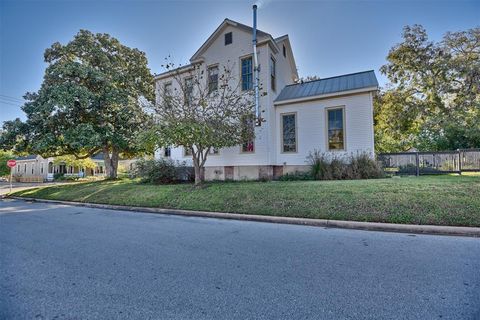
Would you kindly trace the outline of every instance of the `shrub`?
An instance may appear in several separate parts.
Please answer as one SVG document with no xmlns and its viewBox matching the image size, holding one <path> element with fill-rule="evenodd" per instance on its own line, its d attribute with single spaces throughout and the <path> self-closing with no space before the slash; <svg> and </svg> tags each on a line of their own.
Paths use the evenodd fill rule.
<svg viewBox="0 0 480 320">
<path fill-rule="evenodd" d="M 315 150 L 307 156 L 307 162 L 311 167 L 310 173 L 313 178 L 317 180 L 329 180 L 352 179 L 365 179 L 380 178 L 385 176 L 383 169 L 379 162 L 374 159 L 367 153 L 362 153 L 357 155 L 353 155 L 348 158 L 335 155 L 329 155 Z"/>
<path fill-rule="evenodd" d="M 278 178 L 281 181 L 297 181 L 310 180 L 314 180 L 314 179 L 310 172 L 296 171 L 292 173 L 287 173 Z"/>
<path fill-rule="evenodd" d="M 404 165 L 400 165 L 398 168 L 398 174 L 407 174 L 412 175 L 416 174 L 416 165 L 411 163 Z"/>
<path fill-rule="evenodd" d="M 142 182 L 158 184 L 166 184 L 175 183 L 183 181 L 192 181 L 192 172 L 191 168 L 187 167 L 185 163 L 176 162 L 170 159 L 157 159 L 149 160 L 141 159 L 136 162 L 135 175 L 136 177 L 140 177 Z"/>
<path fill-rule="evenodd" d="M 54 180 L 62 180 L 62 179 L 64 175 L 64 173 L 55 173 L 54 176 Z"/>
<path fill-rule="evenodd" d="M 384 170 L 379 162 L 371 158 L 369 154 L 365 153 L 358 154 L 360 155 L 350 157 L 350 169 L 351 175 L 350 179 L 364 179 L 381 178 L 385 176 Z"/>
<path fill-rule="evenodd" d="M 307 157 L 307 161 L 309 164 L 311 168 L 310 173 L 313 178 L 317 180 L 327 179 L 331 179 L 328 172 L 329 161 L 324 153 L 322 153 L 318 150 L 314 150 L 313 153 L 311 151 Z"/>
</svg>

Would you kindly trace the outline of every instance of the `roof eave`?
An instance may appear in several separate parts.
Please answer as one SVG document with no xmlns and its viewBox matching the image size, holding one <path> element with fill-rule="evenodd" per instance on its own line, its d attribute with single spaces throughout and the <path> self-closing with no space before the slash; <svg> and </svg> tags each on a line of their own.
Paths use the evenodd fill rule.
<svg viewBox="0 0 480 320">
<path fill-rule="evenodd" d="M 324 94 L 304 97 L 286 100 L 274 101 L 274 105 L 277 106 L 296 103 L 305 102 L 315 100 L 319 100 L 349 95 L 369 92 L 378 91 L 378 86 L 373 86 L 351 90 L 344 91 L 340 91 Z"/>
<path fill-rule="evenodd" d="M 171 76 L 175 73 L 177 72 L 180 73 L 191 71 L 194 67 L 195 64 L 201 62 L 201 60 L 198 61 L 184 66 L 183 66 L 155 75 L 154 78 L 155 81 L 160 80 L 167 78 Z"/>
</svg>

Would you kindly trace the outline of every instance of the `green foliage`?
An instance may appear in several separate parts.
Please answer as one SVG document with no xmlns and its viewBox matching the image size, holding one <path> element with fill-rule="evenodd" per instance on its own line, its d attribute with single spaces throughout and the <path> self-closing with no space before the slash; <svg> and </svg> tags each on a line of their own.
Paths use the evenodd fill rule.
<svg viewBox="0 0 480 320">
<path fill-rule="evenodd" d="M 309 153 L 307 160 L 310 166 L 310 175 L 316 180 L 332 180 L 355 179 L 373 179 L 385 177 L 384 171 L 380 163 L 374 159 L 369 154 L 363 153 L 356 155 L 352 155 L 349 157 L 344 157 L 323 153 L 315 149 L 314 151 Z"/>
<path fill-rule="evenodd" d="M 292 173 L 287 173 L 283 175 L 278 179 L 281 181 L 299 181 L 314 180 L 314 178 L 311 174 L 310 172 L 296 171 Z"/>
<path fill-rule="evenodd" d="M 81 178 L 80 177 L 76 176 L 67 176 L 63 174 L 59 173 L 58 173 L 54 175 L 54 180 L 59 181 L 77 181 Z"/>
<path fill-rule="evenodd" d="M 391 83 L 374 101 L 376 152 L 384 152 L 405 151 L 412 147 L 422 150 L 439 150 L 480 147 L 480 69 L 480 28 L 475 28 L 465 31 L 445 34 L 442 41 L 436 43 L 429 40 L 426 30 L 420 25 L 404 27 L 403 41 L 392 48 L 387 57 L 388 63 L 381 68 L 381 72 L 387 76 Z"/>
<path fill-rule="evenodd" d="M 149 159 L 151 160 L 139 159 L 136 163 L 135 175 L 141 178 L 141 181 L 145 183 L 162 184 L 169 184 L 192 180 L 192 173 L 183 161 L 183 163 L 176 162 L 170 159 Z"/>
<path fill-rule="evenodd" d="M 11 170 L 10 167 L 7 166 L 7 161 L 14 158 L 13 154 L 11 152 L 5 151 L 0 150 L 0 177 L 4 176 L 9 175 Z"/>
<path fill-rule="evenodd" d="M 56 165 L 60 164 L 64 164 L 67 166 L 71 166 L 81 168 L 85 168 L 94 169 L 96 166 L 95 162 L 93 162 L 90 158 L 82 159 L 77 159 L 73 156 L 72 155 L 69 155 L 65 156 L 60 156 L 55 158 L 53 162 Z"/>
<path fill-rule="evenodd" d="M 161 89 L 159 102 L 155 107 L 157 126 L 152 129 L 153 133 L 145 137 L 149 145 L 152 137 L 156 137 L 158 145 L 168 147 L 183 147 L 191 151 L 193 164 L 195 169 L 195 181 L 198 186 L 203 180 L 203 171 L 204 165 L 211 150 L 239 145 L 254 138 L 253 91 L 241 91 L 239 87 L 240 82 L 233 75 L 231 66 L 219 66 L 218 84 L 217 89 L 212 92 L 209 88 L 204 65 L 198 66 L 188 71 L 180 71 L 174 68 L 173 64 L 169 63 L 165 67 L 171 71 L 172 88 L 168 91 Z"/>
<path fill-rule="evenodd" d="M 143 52 L 124 46 L 116 39 L 107 34 L 94 34 L 85 30 L 80 30 L 73 40 L 64 45 L 57 42 L 45 51 L 44 57 L 47 64 L 43 82 L 39 91 L 25 94 L 26 103 L 22 108 L 28 118 L 24 124 L 20 121 L 8 122 L 3 126 L 6 133 L 2 139 L 2 144 L 15 145 L 16 151 L 46 156 L 74 155 L 78 158 L 86 158 L 100 151 L 107 155 L 106 168 L 110 177 L 115 177 L 119 152 L 129 156 L 148 151 L 142 149 L 142 145 L 137 143 L 137 136 L 150 125 L 152 118 L 144 111 L 145 105 L 154 101 L 154 81 L 147 64 L 147 58 Z"/>
</svg>

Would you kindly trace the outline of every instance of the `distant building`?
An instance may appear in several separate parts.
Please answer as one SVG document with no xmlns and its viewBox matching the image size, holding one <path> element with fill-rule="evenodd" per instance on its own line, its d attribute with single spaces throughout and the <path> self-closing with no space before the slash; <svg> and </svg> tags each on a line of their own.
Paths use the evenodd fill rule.
<svg viewBox="0 0 480 320">
<path fill-rule="evenodd" d="M 67 165 L 62 163 L 54 164 L 54 157 L 44 158 L 39 155 L 30 155 L 16 158 L 17 165 L 13 170 L 13 174 L 16 180 L 20 182 L 34 182 L 53 181 L 55 174 L 62 174 L 66 176 L 76 176 L 80 177 L 97 176 L 105 176 L 105 168 L 103 154 L 99 153 L 91 157 L 92 161 L 96 164 L 96 168 L 81 168 Z M 127 171 L 131 171 L 134 167 L 135 159 L 123 159 L 119 161 L 119 167 L 123 166 Z"/>
</svg>

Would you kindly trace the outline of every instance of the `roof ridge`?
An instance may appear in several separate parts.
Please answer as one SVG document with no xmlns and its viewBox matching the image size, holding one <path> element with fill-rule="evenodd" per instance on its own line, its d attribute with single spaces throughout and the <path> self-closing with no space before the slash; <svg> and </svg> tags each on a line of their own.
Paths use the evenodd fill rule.
<svg viewBox="0 0 480 320">
<path fill-rule="evenodd" d="M 246 27 L 252 29 L 254 28 L 250 26 L 240 22 L 233 20 L 229 18 L 225 18 L 226 19 L 223 21 L 227 21 L 235 23 L 241 26 Z M 269 35 L 273 38 L 273 36 L 269 33 L 264 31 L 257 28 L 257 32 L 262 33 Z"/>
<path fill-rule="evenodd" d="M 314 80 L 306 81 L 301 83 L 297 83 L 286 85 L 285 87 L 297 85 L 310 83 L 320 81 L 336 78 L 347 76 L 348 76 L 365 73 L 373 72 L 376 70 L 372 69 L 370 70 L 369 70 L 357 72 L 335 76 L 328 77 L 326 78 L 322 78 Z"/>
</svg>

